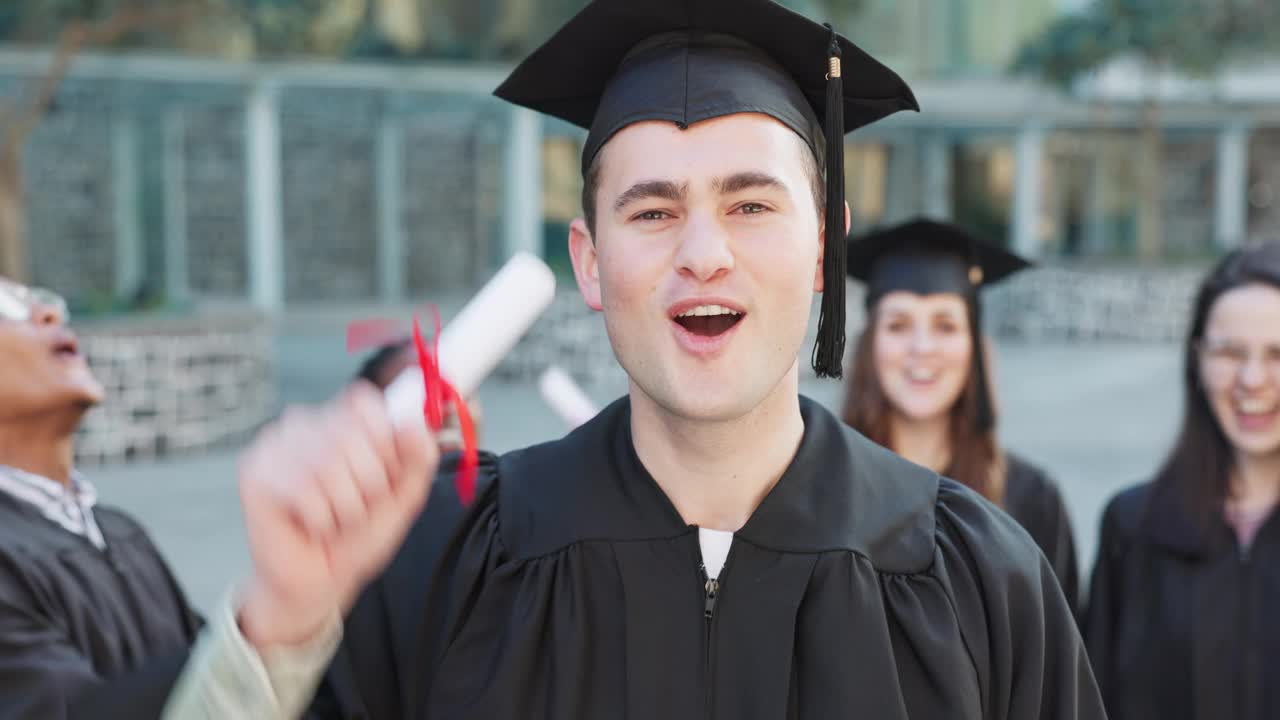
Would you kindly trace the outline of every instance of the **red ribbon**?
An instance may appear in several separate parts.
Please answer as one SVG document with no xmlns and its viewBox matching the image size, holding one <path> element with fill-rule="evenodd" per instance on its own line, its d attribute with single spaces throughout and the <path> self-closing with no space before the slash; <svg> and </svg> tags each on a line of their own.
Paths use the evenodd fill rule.
<svg viewBox="0 0 1280 720">
<path fill-rule="evenodd" d="M 435 321 L 435 332 L 429 344 L 423 338 L 417 315 L 413 323 L 413 341 L 423 378 L 425 393 L 423 412 L 428 426 L 435 433 L 441 432 L 450 407 L 457 414 L 463 442 L 461 463 L 455 478 L 455 489 L 464 505 L 470 505 L 474 501 L 476 479 L 479 465 L 477 436 L 467 403 L 441 374 L 438 359 L 438 341 L 441 325 L 438 307 L 429 306 Z M 384 344 L 398 336 L 395 332 L 396 323 L 383 319 L 369 319 L 348 325 L 347 344 L 349 352 L 365 349 L 371 346 Z"/>
</svg>

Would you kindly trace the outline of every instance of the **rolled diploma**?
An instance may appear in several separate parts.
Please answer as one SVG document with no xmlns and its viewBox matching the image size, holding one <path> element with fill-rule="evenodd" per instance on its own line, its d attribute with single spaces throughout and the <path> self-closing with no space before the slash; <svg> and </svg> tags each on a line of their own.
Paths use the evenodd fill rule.
<svg viewBox="0 0 1280 720">
<path fill-rule="evenodd" d="M 557 366 L 551 366 L 544 371 L 538 381 L 539 389 L 543 398 L 571 429 L 575 428 L 593 418 L 598 412 L 597 407 L 585 393 L 564 370 Z"/>
<path fill-rule="evenodd" d="M 441 374 L 463 398 L 469 398 L 551 303 L 555 293 L 555 276 L 543 261 L 530 254 L 521 252 L 512 257 L 442 331 L 438 345 Z M 415 365 L 403 370 L 386 389 L 385 398 L 390 418 L 395 426 L 422 415 L 425 393 L 421 370 Z"/>
</svg>

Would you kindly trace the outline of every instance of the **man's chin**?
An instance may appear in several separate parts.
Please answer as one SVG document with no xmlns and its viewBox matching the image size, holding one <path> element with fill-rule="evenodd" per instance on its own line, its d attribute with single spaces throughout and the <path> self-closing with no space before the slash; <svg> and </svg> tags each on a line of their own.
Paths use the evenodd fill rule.
<svg viewBox="0 0 1280 720">
<path fill-rule="evenodd" d="M 88 410 L 102 403 L 105 398 L 105 391 L 103 387 L 95 382 L 88 382 L 77 385 L 72 392 L 72 404 L 84 410 Z"/>
</svg>

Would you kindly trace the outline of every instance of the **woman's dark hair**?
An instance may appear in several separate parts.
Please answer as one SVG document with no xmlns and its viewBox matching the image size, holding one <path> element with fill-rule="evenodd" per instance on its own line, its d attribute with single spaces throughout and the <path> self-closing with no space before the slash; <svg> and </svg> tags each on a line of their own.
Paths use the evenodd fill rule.
<svg viewBox="0 0 1280 720">
<path fill-rule="evenodd" d="M 1235 461 L 1232 448 L 1214 414 L 1201 380 L 1199 352 L 1211 311 L 1219 298 L 1227 292 L 1248 285 L 1261 283 L 1280 289 L 1280 242 L 1272 242 L 1233 251 L 1219 262 L 1202 282 L 1194 301 L 1189 329 L 1183 351 L 1184 418 L 1179 434 L 1172 450 L 1157 475 L 1156 482 L 1171 487 L 1181 498 L 1192 517 L 1199 521 L 1203 530 L 1212 517 L 1218 516 L 1228 495 L 1230 474 Z"/>
<path fill-rule="evenodd" d="M 385 389 L 384 383 L 386 371 L 397 359 L 399 355 L 412 345 L 408 338 L 388 343 L 382 346 L 365 360 L 357 372 L 356 379 L 361 379 L 369 381 L 381 389 Z"/>
<path fill-rule="evenodd" d="M 999 447 L 994 430 L 980 432 L 977 420 L 980 388 L 975 371 L 971 371 L 964 387 L 951 410 L 950 425 L 951 460 L 945 474 L 979 493 L 997 505 L 1003 505 L 1005 490 L 1005 459 Z M 892 450 L 893 442 L 890 423 L 891 405 L 880 383 L 874 364 L 874 340 L 877 317 L 874 307 L 868 315 L 867 324 L 856 343 L 853 359 L 853 371 L 847 382 L 842 417 L 846 423 L 873 441 Z M 976 322 L 970 303 L 970 322 Z"/>
</svg>

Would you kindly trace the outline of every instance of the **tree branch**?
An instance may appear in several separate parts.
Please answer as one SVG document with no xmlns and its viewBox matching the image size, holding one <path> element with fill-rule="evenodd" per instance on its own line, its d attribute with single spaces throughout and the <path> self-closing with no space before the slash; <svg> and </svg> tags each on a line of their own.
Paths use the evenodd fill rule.
<svg viewBox="0 0 1280 720">
<path fill-rule="evenodd" d="M 127 7 L 98 22 L 73 21 L 61 31 L 49 70 L 37 81 L 29 94 L 31 99 L 21 111 L 7 110 L 0 119 L 4 126 L 4 137 L 0 149 L 0 159 L 18 151 L 49 111 L 74 59 L 84 47 L 111 44 L 135 30 L 162 28 L 178 24 L 189 17 L 195 8 L 191 3 L 158 8 Z"/>
</svg>

